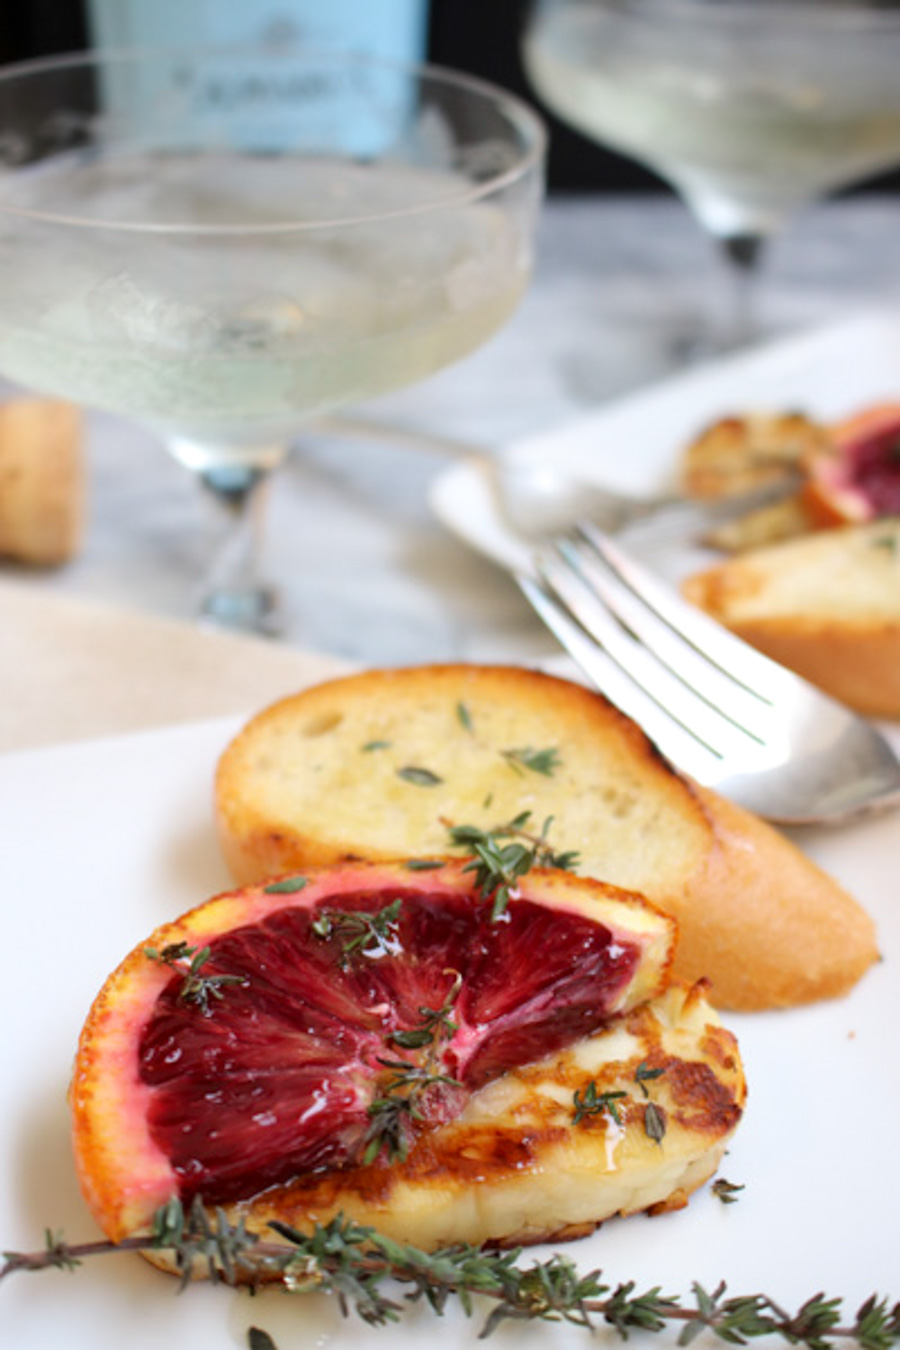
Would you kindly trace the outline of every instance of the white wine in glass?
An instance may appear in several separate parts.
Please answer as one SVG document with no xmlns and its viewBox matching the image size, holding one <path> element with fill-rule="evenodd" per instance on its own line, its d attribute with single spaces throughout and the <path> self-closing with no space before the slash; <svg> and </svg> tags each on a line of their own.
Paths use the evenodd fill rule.
<svg viewBox="0 0 900 1350">
<path fill-rule="evenodd" d="M 724 345 L 736 345 L 753 334 L 756 324 L 748 288 L 763 246 L 805 202 L 866 179 L 900 164 L 900 6 L 852 0 L 535 0 L 526 29 L 523 58 L 532 83 L 547 106 L 585 135 L 651 168 L 678 191 L 704 227 L 718 241 L 737 278 L 735 307 L 723 329 Z"/>
<path fill-rule="evenodd" d="M 0 80 L 0 372 L 27 387 L 126 415 L 152 428 L 234 518 L 234 533 L 216 568 L 202 607 L 207 615 L 229 625 L 263 629 L 272 626 L 273 593 L 257 575 L 261 493 L 300 429 L 317 414 L 415 382 L 472 351 L 505 323 L 528 281 L 542 184 L 543 128 L 528 108 L 499 90 L 451 72 L 291 49 L 87 55 L 5 70 Z"/>
</svg>

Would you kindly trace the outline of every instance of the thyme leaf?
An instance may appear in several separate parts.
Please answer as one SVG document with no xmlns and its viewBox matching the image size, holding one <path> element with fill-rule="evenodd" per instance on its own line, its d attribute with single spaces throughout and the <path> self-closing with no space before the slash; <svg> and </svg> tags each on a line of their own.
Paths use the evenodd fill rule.
<svg viewBox="0 0 900 1350">
<path fill-rule="evenodd" d="M 495 922 L 506 912 L 518 879 L 529 871 L 534 861 L 534 852 L 521 843 L 514 842 L 501 846 L 493 839 L 486 837 L 485 839 L 472 841 L 473 858 L 462 870 L 475 872 L 477 886 L 482 898 L 492 900 L 491 919 Z"/>
<path fill-rule="evenodd" d="M 421 1020 L 414 1028 L 389 1033 L 387 1039 L 401 1048 L 420 1048 L 426 1046 L 434 1046 L 441 1040 L 449 1040 L 458 1028 L 457 1023 L 453 1021 L 450 1015 L 463 982 L 462 973 L 452 970 L 447 970 L 443 973 L 453 976 L 451 988 L 442 1005 L 438 1008 L 418 1007 L 418 1013 Z"/>
<path fill-rule="evenodd" d="M 546 841 L 554 817 L 547 817 L 538 836 L 526 829 L 532 813 L 526 810 L 511 820 L 488 831 L 472 825 L 452 825 L 446 822 L 451 844 L 468 850 L 473 857 L 463 871 L 475 871 L 476 884 L 483 899 L 493 898 L 492 919 L 496 920 L 505 913 L 518 879 L 537 865 L 572 871 L 579 861 L 575 851 L 555 852 Z"/>
<path fill-rule="evenodd" d="M 220 999 L 224 997 L 223 988 L 230 985 L 246 985 L 250 982 L 246 976 L 233 974 L 200 974 L 211 954 L 210 947 L 194 948 L 183 941 L 166 945 L 160 949 L 149 947 L 144 948 L 144 955 L 149 959 L 172 968 L 183 976 L 178 996 L 181 1001 L 197 1005 L 204 1017 L 212 1013 L 210 998 Z"/>
<path fill-rule="evenodd" d="M 656 1334 L 680 1325 L 678 1344 L 687 1345 L 706 1329 L 724 1343 L 740 1345 L 763 1336 L 778 1338 L 785 1347 L 825 1350 L 852 1342 L 864 1350 L 889 1350 L 900 1343 L 900 1302 L 872 1294 L 853 1312 L 844 1313 L 843 1300 L 817 1292 L 792 1313 L 763 1293 L 730 1296 L 723 1281 L 711 1293 L 695 1282 L 686 1298 L 664 1294 L 658 1285 L 639 1293 L 633 1282 L 605 1283 L 601 1269 L 581 1273 L 568 1255 L 523 1264 L 521 1251 L 482 1250 L 461 1243 L 430 1252 L 392 1240 L 339 1214 L 307 1233 L 275 1220 L 260 1234 L 230 1222 L 220 1210 L 208 1216 L 198 1198 L 186 1212 L 176 1198 L 163 1207 L 164 1215 L 149 1235 L 69 1245 L 57 1234 L 44 1249 L 33 1253 L 5 1252 L 0 1280 L 16 1272 L 64 1267 L 72 1270 L 89 1257 L 150 1247 L 171 1251 L 187 1287 L 194 1264 L 200 1262 L 215 1281 L 232 1285 L 242 1278 L 276 1278 L 291 1293 L 323 1292 L 335 1296 L 345 1316 L 352 1311 L 369 1326 L 396 1324 L 416 1304 L 425 1303 L 438 1315 L 455 1299 L 469 1318 L 486 1304 L 490 1307 L 479 1334 L 484 1338 L 506 1321 L 566 1322 L 590 1330 L 605 1322 L 625 1338 L 633 1328 Z M 270 1350 L 271 1337 L 259 1328 L 250 1350 Z M 393 1297 L 398 1281 L 407 1290 L 402 1302 Z"/>
<path fill-rule="evenodd" d="M 409 1120 L 421 1118 L 415 1096 L 411 1094 L 401 1096 L 394 1093 L 388 1093 L 374 1099 L 368 1108 L 369 1124 L 363 1143 L 362 1163 L 366 1166 L 371 1165 L 384 1150 L 389 1161 L 405 1161 L 409 1147 Z"/>
<path fill-rule="evenodd" d="M 247 1340 L 248 1350 L 277 1350 L 276 1344 L 270 1334 L 263 1329 L 252 1325 L 248 1330 Z"/>
<path fill-rule="evenodd" d="M 470 711 L 465 702 L 459 701 L 456 705 L 456 712 L 457 718 L 461 726 L 469 733 L 473 733 L 473 724 Z"/>
<path fill-rule="evenodd" d="M 645 1060 L 636 1068 L 634 1076 L 634 1080 L 640 1087 L 645 1098 L 649 1096 L 649 1092 L 646 1085 L 648 1081 L 654 1080 L 664 1075 L 666 1071 L 664 1067 L 653 1068 L 649 1067 Z"/>
<path fill-rule="evenodd" d="M 462 984 L 461 972 L 448 970 L 443 973 L 453 976 L 449 992 L 438 1008 L 418 1007 L 419 1022 L 414 1026 L 389 1033 L 386 1040 L 400 1049 L 426 1051 L 422 1061 L 382 1058 L 377 1061 L 392 1074 L 381 1086 L 381 1093 L 368 1107 L 369 1126 L 364 1139 L 363 1163 L 369 1165 L 385 1150 L 389 1161 L 404 1160 L 408 1152 L 412 1121 L 422 1119 L 421 1101 L 429 1089 L 440 1084 L 459 1086 L 458 1081 L 440 1071 L 440 1044 L 451 1038 L 458 1028 L 450 1015 Z"/>
<path fill-rule="evenodd" d="M 407 782 L 418 786 L 429 787 L 438 785 L 444 782 L 442 778 L 428 769 L 420 766 L 406 766 L 399 768 L 396 772 L 398 777 Z"/>
<path fill-rule="evenodd" d="M 547 776 L 552 776 L 560 765 L 559 751 L 554 747 L 536 750 L 528 746 L 517 748 L 507 749 L 500 752 L 507 764 L 520 774 L 527 770 Z"/>
<path fill-rule="evenodd" d="M 596 1081 L 590 1080 L 583 1091 L 576 1090 L 573 1097 L 574 1111 L 573 1124 L 577 1126 L 587 1117 L 608 1113 L 618 1126 L 623 1123 L 617 1104 L 628 1098 L 628 1093 L 621 1089 L 599 1090 Z M 643 1122 L 645 1134 L 659 1144 L 664 1137 L 667 1129 L 665 1110 L 647 1099 L 643 1108 Z M 635 1071 L 634 1080 L 640 1087 L 645 1098 L 650 1097 L 646 1083 L 664 1075 L 665 1068 L 650 1068 L 644 1060 Z"/>
<path fill-rule="evenodd" d="M 346 969 L 356 955 L 375 957 L 397 948 L 397 925 L 403 901 L 399 898 L 374 913 L 363 911 L 343 911 L 324 907 L 319 910 L 311 925 L 312 932 L 318 937 L 326 941 L 334 939 L 342 944 L 338 963 L 341 969 Z"/>
<path fill-rule="evenodd" d="M 723 1203 L 728 1204 L 735 1203 L 737 1199 L 737 1194 L 744 1189 L 744 1184 L 735 1184 L 730 1182 L 724 1178 L 718 1178 L 712 1183 L 711 1190 Z"/>
<path fill-rule="evenodd" d="M 583 1092 L 575 1091 L 573 1099 L 575 1110 L 573 1117 L 573 1124 L 578 1125 L 587 1117 L 607 1113 L 617 1125 L 621 1125 L 622 1121 L 617 1104 L 629 1095 L 623 1090 L 608 1090 L 599 1092 L 595 1080 L 590 1080 Z"/>
<path fill-rule="evenodd" d="M 393 1075 L 385 1082 L 381 1095 L 373 1100 L 368 1107 L 369 1124 L 363 1143 L 363 1164 L 370 1165 L 385 1150 L 388 1161 L 404 1161 L 408 1154 L 411 1133 L 410 1122 L 423 1119 L 422 1102 L 426 1092 L 431 1088 L 441 1084 L 459 1086 L 458 1080 L 435 1070 L 430 1064 L 418 1065 L 410 1061 L 381 1058 L 377 1061 Z"/>
<path fill-rule="evenodd" d="M 667 1125 L 664 1109 L 649 1100 L 644 1107 L 644 1130 L 647 1137 L 660 1144 L 666 1133 Z"/>
<path fill-rule="evenodd" d="M 264 888 L 264 893 L 268 894 L 295 893 L 304 889 L 308 883 L 308 878 L 302 875 L 290 876 L 271 883 Z"/>
</svg>

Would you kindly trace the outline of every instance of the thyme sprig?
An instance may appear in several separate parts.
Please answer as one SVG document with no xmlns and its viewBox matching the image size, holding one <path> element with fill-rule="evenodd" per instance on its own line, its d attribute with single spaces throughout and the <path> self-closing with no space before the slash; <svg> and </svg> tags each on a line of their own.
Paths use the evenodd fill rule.
<svg viewBox="0 0 900 1350">
<path fill-rule="evenodd" d="M 642 1061 L 636 1068 L 634 1076 L 634 1080 L 639 1086 L 645 1098 L 649 1097 L 649 1091 L 646 1085 L 648 1081 L 652 1081 L 664 1075 L 666 1071 L 664 1067 L 650 1067 L 646 1061 Z"/>
<path fill-rule="evenodd" d="M 453 979 L 450 990 L 441 1006 L 437 1008 L 421 1006 L 417 1009 L 420 1021 L 415 1027 L 389 1033 L 387 1039 L 400 1048 L 413 1049 L 428 1047 L 435 1051 L 439 1041 L 450 1039 L 458 1028 L 457 1023 L 453 1021 L 451 1015 L 455 1001 L 462 986 L 463 978 L 461 973 L 454 970 L 446 970 L 442 973 L 452 975 Z"/>
<path fill-rule="evenodd" d="M 144 947 L 144 955 L 149 959 L 170 967 L 182 974 L 183 978 L 179 993 L 179 1000 L 197 1005 L 204 1017 L 212 1013 L 210 998 L 221 1000 L 224 996 L 222 988 L 233 985 L 245 985 L 250 982 L 246 976 L 234 974 L 202 974 L 202 969 L 211 955 L 211 947 L 194 948 L 184 941 L 179 941 L 160 948 Z"/>
<path fill-rule="evenodd" d="M 440 1043 L 451 1039 L 458 1027 L 450 1015 L 462 984 L 461 972 L 446 970 L 453 978 L 449 992 L 439 1008 L 419 1007 L 419 1024 L 389 1033 L 385 1039 L 401 1049 L 426 1051 L 421 1062 L 380 1057 L 377 1062 L 392 1073 L 381 1085 L 381 1093 L 368 1106 L 369 1127 L 364 1138 L 363 1163 L 368 1166 L 385 1150 L 389 1161 L 404 1161 L 409 1151 L 412 1122 L 423 1118 L 422 1103 L 427 1091 L 437 1085 L 459 1086 L 458 1080 L 442 1072 L 440 1064 Z"/>
<path fill-rule="evenodd" d="M 725 1204 L 731 1204 L 737 1201 L 738 1193 L 744 1190 L 744 1185 L 733 1183 L 722 1177 L 715 1179 L 711 1186 L 711 1191 Z"/>
<path fill-rule="evenodd" d="M 372 957 L 395 950 L 398 942 L 397 928 L 403 900 L 399 898 L 374 913 L 363 911 L 345 911 L 324 907 L 318 911 L 311 925 L 312 932 L 318 937 L 326 941 L 334 939 L 341 943 L 341 949 L 338 963 L 341 969 L 346 969 L 356 955 Z"/>
<path fill-rule="evenodd" d="M 72 1270 L 88 1257 L 141 1248 L 168 1249 L 183 1275 L 182 1288 L 196 1259 L 202 1261 L 215 1279 L 226 1284 L 275 1276 L 291 1293 L 324 1292 L 336 1297 L 345 1316 L 352 1311 L 372 1327 L 398 1323 L 408 1309 L 422 1302 L 439 1314 L 455 1299 L 468 1317 L 490 1305 L 479 1335 L 487 1337 L 505 1321 L 567 1322 L 588 1329 L 609 1325 L 624 1338 L 637 1328 L 655 1334 L 680 1324 L 678 1346 L 687 1347 L 703 1330 L 732 1345 L 767 1336 L 810 1350 L 826 1350 L 851 1341 L 864 1350 L 888 1350 L 900 1342 L 900 1302 L 873 1294 L 847 1316 L 841 1299 L 816 1293 L 792 1313 L 765 1294 L 730 1296 L 723 1281 L 711 1292 L 696 1282 L 686 1300 L 662 1293 L 659 1285 L 637 1293 L 634 1282 L 606 1283 L 601 1269 L 581 1273 L 569 1257 L 558 1254 L 523 1266 L 520 1250 L 500 1252 L 459 1245 L 428 1253 L 410 1245 L 393 1241 L 340 1215 L 308 1234 L 276 1221 L 267 1226 L 274 1238 L 231 1224 L 220 1211 L 211 1220 L 197 1199 L 185 1213 L 176 1199 L 162 1208 L 150 1234 L 116 1243 L 104 1241 L 69 1246 L 59 1235 L 50 1234 L 43 1252 L 4 1254 L 0 1280 L 19 1271 L 61 1268 Z"/>
<path fill-rule="evenodd" d="M 573 1117 L 573 1124 L 578 1125 L 586 1118 L 595 1115 L 608 1114 L 617 1125 L 622 1125 L 622 1120 L 617 1104 L 629 1096 L 625 1090 L 614 1090 L 598 1091 L 596 1081 L 590 1080 L 583 1092 L 576 1090 L 573 1097 L 574 1112 Z"/>
<path fill-rule="evenodd" d="M 487 830 L 473 825 L 455 825 L 445 821 L 451 844 L 468 850 L 474 856 L 464 871 L 474 871 L 477 887 L 483 899 L 492 899 L 492 920 L 504 915 L 519 879 L 537 865 L 570 871 L 578 865 L 579 855 L 574 851 L 558 852 L 547 842 L 553 816 L 546 818 L 539 834 L 533 833 L 528 827 L 532 812 L 524 811 L 509 821 Z"/>
<path fill-rule="evenodd" d="M 459 1086 L 457 1080 L 437 1070 L 430 1064 L 418 1065 L 406 1060 L 379 1058 L 377 1062 L 391 1071 L 391 1076 L 383 1084 L 380 1095 L 371 1102 L 368 1108 L 369 1126 L 363 1141 L 364 1147 L 362 1158 L 364 1165 L 370 1165 L 384 1150 L 389 1161 L 404 1161 L 407 1157 L 411 1140 L 411 1122 L 423 1119 L 422 1102 L 427 1091 L 440 1084 Z"/>
<path fill-rule="evenodd" d="M 529 746 L 501 750 L 501 755 L 508 765 L 521 775 L 527 770 L 546 776 L 552 776 L 561 763 L 558 750 L 554 747 L 535 749 Z"/>
<path fill-rule="evenodd" d="M 182 1288 L 187 1287 L 198 1262 L 213 1283 L 236 1284 L 242 1276 L 256 1281 L 265 1276 L 279 1276 L 292 1255 L 273 1243 L 261 1242 L 258 1234 L 248 1230 L 243 1219 L 233 1224 L 218 1207 L 210 1216 L 200 1197 L 195 1197 L 187 1211 L 178 1198 L 174 1197 L 155 1211 L 149 1234 L 127 1238 L 115 1243 L 103 1239 L 74 1245 L 66 1242 L 62 1234 L 46 1229 L 44 1249 L 31 1252 L 3 1251 L 0 1280 L 19 1271 L 36 1271 L 53 1268 L 74 1271 L 88 1258 L 124 1251 L 155 1250 L 167 1251 L 174 1257 Z"/>
<path fill-rule="evenodd" d="M 573 1095 L 574 1112 L 571 1121 L 576 1126 L 589 1117 L 606 1114 L 620 1127 L 623 1123 L 619 1104 L 630 1099 L 627 1091 L 623 1089 L 599 1090 L 596 1081 L 591 1079 L 583 1090 L 576 1089 Z M 636 1068 L 632 1079 L 640 1088 L 644 1098 L 642 1116 L 645 1135 L 659 1144 L 665 1136 L 667 1127 L 665 1110 L 648 1099 L 650 1094 L 646 1084 L 664 1075 L 665 1067 L 652 1068 L 644 1060 Z"/>
</svg>

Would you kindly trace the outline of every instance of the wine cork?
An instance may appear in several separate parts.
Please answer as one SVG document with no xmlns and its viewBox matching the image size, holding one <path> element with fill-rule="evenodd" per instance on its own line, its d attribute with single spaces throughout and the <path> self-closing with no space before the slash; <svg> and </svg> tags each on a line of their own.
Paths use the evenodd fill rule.
<svg viewBox="0 0 900 1350">
<path fill-rule="evenodd" d="M 84 530 L 85 478 L 83 448 L 83 417 L 80 409 L 64 401 L 33 398 L 17 398 L 0 405 L 0 555 L 37 566 L 57 566 L 72 558 L 80 546 Z"/>
</svg>

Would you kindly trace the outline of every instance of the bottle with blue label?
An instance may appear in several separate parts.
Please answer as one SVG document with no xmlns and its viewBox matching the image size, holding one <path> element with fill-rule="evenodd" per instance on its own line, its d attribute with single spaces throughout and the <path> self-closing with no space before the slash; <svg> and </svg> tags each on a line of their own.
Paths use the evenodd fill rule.
<svg viewBox="0 0 900 1350">
<path fill-rule="evenodd" d="M 227 139 L 233 146 L 244 140 L 259 148 L 268 134 L 273 151 L 299 148 L 290 137 L 289 105 L 294 101 L 306 137 L 313 132 L 308 105 L 315 96 L 326 107 L 320 91 L 308 91 L 288 56 L 299 49 L 338 50 L 382 57 L 387 62 L 419 62 L 426 56 L 429 0 L 204 0 L 88 0 L 88 22 L 92 46 L 108 50 L 160 49 L 172 52 L 171 67 L 157 66 L 153 87 L 134 87 L 133 72 L 117 86 L 103 89 L 105 108 L 136 128 L 153 124 L 160 103 L 177 97 L 184 111 L 181 121 L 186 149 L 194 136 L 207 138 L 210 121 L 227 125 Z M 384 71 L 385 115 L 380 128 L 347 115 L 347 134 L 355 154 L 375 154 L 390 134 L 394 116 L 405 111 L 389 104 L 397 83 Z M 234 55 L 225 69 L 219 61 L 215 81 L 202 77 L 201 68 L 191 61 L 188 53 L 202 47 L 234 47 Z M 258 47 L 286 52 L 283 75 L 271 72 L 263 81 L 251 53 Z M 366 77 L 369 86 L 379 76 L 370 67 Z"/>
</svg>

